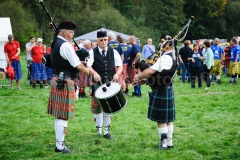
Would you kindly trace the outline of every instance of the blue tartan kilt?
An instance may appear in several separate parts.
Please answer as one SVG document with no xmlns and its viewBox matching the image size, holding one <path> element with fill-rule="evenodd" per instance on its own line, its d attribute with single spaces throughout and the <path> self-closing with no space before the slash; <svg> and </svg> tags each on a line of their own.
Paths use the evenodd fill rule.
<svg viewBox="0 0 240 160">
<path fill-rule="evenodd" d="M 53 74 L 52 68 L 46 68 L 47 76 L 47 80 L 52 80 Z"/>
<path fill-rule="evenodd" d="M 13 60 L 11 64 L 12 68 L 13 66 L 14 72 L 14 79 L 16 80 L 20 80 L 22 77 L 22 72 L 20 62 L 19 60 Z"/>
<path fill-rule="evenodd" d="M 32 62 L 31 69 L 31 80 L 41 80 L 39 81 L 45 80 L 47 79 L 46 68 L 42 63 L 38 64 L 39 63 Z"/>
<path fill-rule="evenodd" d="M 162 123 L 173 122 L 175 119 L 175 107 L 174 96 L 174 92 L 172 87 L 168 87 L 161 89 L 157 89 L 153 91 L 149 94 L 149 102 L 148 115 L 148 119 L 152 120 L 153 121 Z"/>
</svg>

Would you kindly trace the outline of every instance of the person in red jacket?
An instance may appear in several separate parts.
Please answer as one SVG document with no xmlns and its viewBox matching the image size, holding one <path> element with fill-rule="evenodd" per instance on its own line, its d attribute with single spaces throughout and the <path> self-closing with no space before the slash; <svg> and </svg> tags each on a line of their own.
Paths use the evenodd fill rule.
<svg viewBox="0 0 240 160">
<path fill-rule="evenodd" d="M 13 35 L 8 35 L 8 40 L 9 40 L 4 46 L 4 53 L 6 54 L 6 58 L 9 66 L 10 64 L 14 69 L 14 79 L 16 80 L 17 88 L 17 89 L 21 89 L 20 86 L 20 79 L 22 78 L 22 74 L 20 62 L 20 56 L 19 58 L 20 52 L 20 45 L 18 41 L 15 41 Z M 10 88 L 13 89 L 12 80 L 10 80 Z"/>
</svg>

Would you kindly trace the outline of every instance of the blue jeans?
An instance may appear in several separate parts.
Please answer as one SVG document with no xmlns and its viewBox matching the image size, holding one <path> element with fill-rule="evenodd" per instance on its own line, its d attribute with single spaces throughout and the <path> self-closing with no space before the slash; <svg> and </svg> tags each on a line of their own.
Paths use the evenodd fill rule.
<svg viewBox="0 0 240 160">
<path fill-rule="evenodd" d="M 186 71 L 187 71 L 188 77 L 188 82 L 191 82 L 191 74 L 189 70 L 189 66 L 187 61 L 186 63 L 182 64 L 182 82 L 185 82 L 186 75 Z"/>
</svg>

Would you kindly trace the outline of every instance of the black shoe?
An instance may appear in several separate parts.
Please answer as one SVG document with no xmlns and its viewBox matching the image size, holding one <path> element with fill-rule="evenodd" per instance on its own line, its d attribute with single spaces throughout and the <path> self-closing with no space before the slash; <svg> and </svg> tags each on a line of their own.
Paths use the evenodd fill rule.
<svg viewBox="0 0 240 160">
<path fill-rule="evenodd" d="M 219 78 L 217 81 L 218 84 L 221 84 L 221 80 Z"/>
<path fill-rule="evenodd" d="M 36 83 L 32 83 L 32 88 L 35 89 L 36 87 Z"/>
<path fill-rule="evenodd" d="M 103 136 L 103 137 L 107 139 L 112 139 L 112 137 L 110 133 L 108 133 Z"/>
<path fill-rule="evenodd" d="M 55 147 L 55 152 L 69 153 L 70 151 L 70 149 L 65 146 L 64 147 L 62 150 L 57 149 L 57 147 Z"/>
<path fill-rule="evenodd" d="M 166 133 L 162 133 L 161 136 L 161 138 L 157 149 L 166 150 L 168 149 L 168 147 L 166 143 L 167 143 L 167 134 Z"/>
<path fill-rule="evenodd" d="M 174 146 L 167 146 L 168 149 L 174 148 Z"/>
<path fill-rule="evenodd" d="M 40 84 L 40 89 L 43 89 L 43 84 Z"/>
<path fill-rule="evenodd" d="M 232 85 L 233 83 L 234 82 L 230 80 L 229 84 Z"/>
<path fill-rule="evenodd" d="M 191 86 L 191 88 L 195 88 L 195 86 Z"/>
<path fill-rule="evenodd" d="M 237 81 L 233 81 L 233 84 L 237 84 Z"/>
</svg>

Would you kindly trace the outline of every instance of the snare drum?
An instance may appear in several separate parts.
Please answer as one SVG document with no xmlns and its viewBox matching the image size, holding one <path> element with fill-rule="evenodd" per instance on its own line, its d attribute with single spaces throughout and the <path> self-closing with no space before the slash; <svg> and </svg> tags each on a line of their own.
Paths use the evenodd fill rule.
<svg viewBox="0 0 240 160">
<path fill-rule="evenodd" d="M 122 92 L 120 84 L 119 84 L 115 82 L 109 82 L 110 84 L 110 86 L 107 85 L 107 83 L 100 86 L 95 92 L 95 96 L 99 104 L 102 108 L 104 113 L 111 114 L 112 114 L 116 113 L 120 111 L 126 106 L 127 102 L 127 101 L 124 96 Z"/>
</svg>

